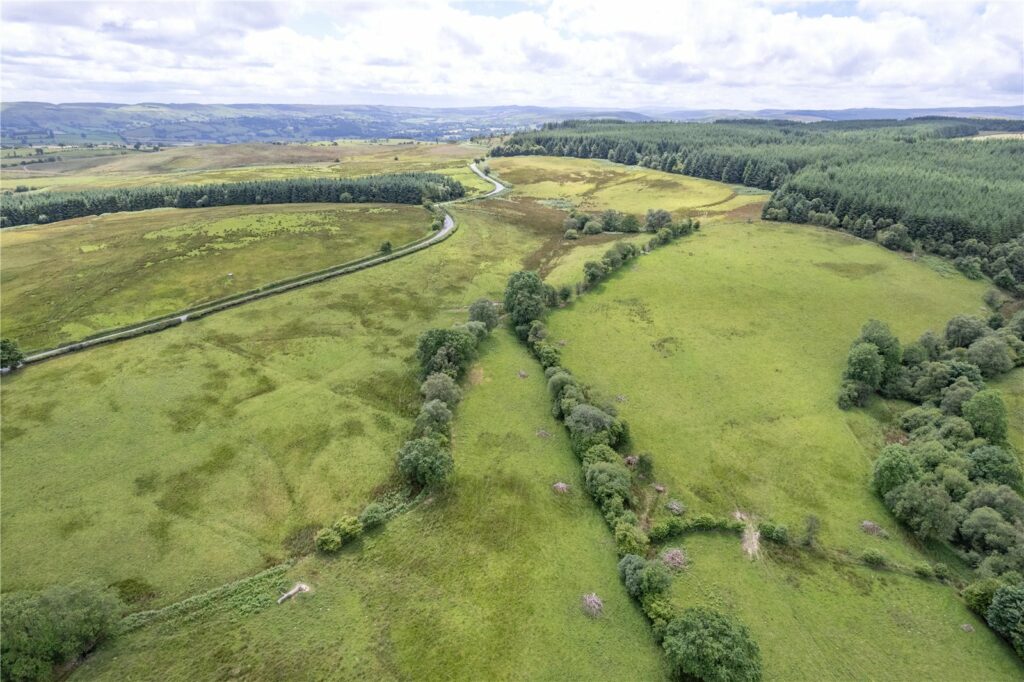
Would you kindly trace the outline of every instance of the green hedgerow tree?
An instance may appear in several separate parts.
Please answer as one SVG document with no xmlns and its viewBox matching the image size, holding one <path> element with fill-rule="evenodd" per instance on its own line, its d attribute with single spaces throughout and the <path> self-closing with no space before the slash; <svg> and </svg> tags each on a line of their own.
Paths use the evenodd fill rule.
<svg viewBox="0 0 1024 682">
<path fill-rule="evenodd" d="M 51 679 L 54 667 L 68 662 L 88 652 L 111 635 L 118 620 L 123 605 L 114 591 L 93 583 L 81 583 L 68 586 L 54 586 L 38 593 L 16 592 L 4 595 L 0 612 L 0 669 L 4 681 L 18 682 Z"/>
<path fill-rule="evenodd" d="M 873 390 L 877 390 L 881 384 L 885 363 L 884 359 L 876 345 L 868 342 L 862 342 L 854 345 L 848 354 L 847 367 L 844 378 L 864 384 Z"/>
<path fill-rule="evenodd" d="M 461 390 L 452 377 L 447 374 L 441 373 L 433 373 L 428 375 L 425 381 L 421 384 L 420 391 L 426 402 L 437 400 L 441 401 L 450 407 L 454 407 L 461 399 L 462 395 Z"/>
<path fill-rule="evenodd" d="M 337 520 L 331 527 L 339 536 L 343 544 L 347 543 L 359 537 L 363 531 L 363 526 L 359 519 L 353 516 L 347 515 Z"/>
<path fill-rule="evenodd" d="M 976 394 L 962 405 L 962 415 L 971 425 L 976 435 L 999 444 L 1005 440 L 1007 432 L 1007 417 L 1005 404 L 997 390 L 983 390 Z"/>
<path fill-rule="evenodd" d="M 1022 488 L 1022 473 L 1019 461 L 1015 455 L 1004 448 L 994 445 L 987 445 L 975 449 L 967 454 L 968 468 L 968 475 L 971 480 L 1005 485 L 1018 490 Z"/>
<path fill-rule="evenodd" d="M 470 321 L 475 321 L 484 323 L 488 331 L 492 330 L 497 326 L 499 319 L 497 307 L 492 301 L 483 298 L 476 301 L 470 305 L 468 313 Z"/>
<path fill-rule="evenodd" d="M 531 322 L 542 317 L 545 309 L 546 295 L 545 285 L 535 271 L 520 271 L 512 274 L 507 283 L 504 300 L 504 307 L 510 318 L 513 326 L 527 325 Z"/>
<path fill-rule="evenodd" d="M 371 529 L 379 526 L 383 524 L 387 517 L 387 510 L 382 504 L 375 502 L 371 502 L 363 510 L 358 519 L 364 529 Z"/>
<path fill-rule="evenodd" d="M 450 329 L 431 329 L 422 333 L 418 339 L 416 354 L 424 377 L 437 372 L 448 374 L 454 378 L 458 377 L 464 372 L 475 355 L 477 341 L 475 336 L 465 329 L 448 328 Z"/>
<path fill-rule="evenodd" d="M 0 367 L 6 368 L 15 366 L 23 360 L 25 356 L 15 341 L 7 338 L 0 339 Z"/>
<path fill-rule="evenodd" d="M 329 526 L 321 529 L 316 535 L 314 539 L 314 543 L 318 551 L 329 554 L 337 552 L 342 548 L 343 541 L 337 530 Z"/>
<path fill-rule="evenodd" d="M 759 648 L 751 637 L 747 628 L 719 612 L 705 607 L 688 608 L 666 626 L 662 644 L 671 665 L 679 674 L 707 682 L 758 682 L 762 677 L 762 666 Z"/>
<path fill-rule="evenodd" d="M 986 620 L 993 629 L 1009 641 L 1019 655 L 1024 657 L 1024 585 L 1004 585 L 996 590 L 986 613 Z"/>
<path fill-rule="evenodd" d="M 410 482 L 428 487 L 440 485 L 450 476 L 454 468 L 454 463 L 450 452 L 433 438 L 418 438 L 405 443 L 399 451 L 398 456 L 398 467 L 401 474 Z"/>
<path fill-rule="evenodd" d="M 978 366 L 983 376 L 988 377 L 996 377 L 1013 369 L 1014 363 L 1009 347 L 1005 341 L 996 334 L 981 337 L 972 343 L 966 352 L 968 361 Z"/>
<path fill-rule="evenodd" d="M 945 339 L 950 348 L 966 348 L 977 340 L 991 332 L 985 320 L 976 316 L 966 315 L 956 315 L 948 321 L 945 331 Z"/>
<path fill-rule="evenodd" d="M 886 447 L 876 459 L 874 464 L 872 482 L 876 491 L 880 496 L 884 497 L 897 488 L 920 477 L 921 473 L 920 468 L 908 450 L 902 445 L 895 444 Z"/>
<path fill-rule="evenodd" d="M 446 441 L 450 434 L 450 426 L 453 416 L 452 412 L 444 402 L 435 399 L 423 403 L 415 421 L 413 433 L 418 437 L 431 436 L 442 436 Z"/>
</svg>

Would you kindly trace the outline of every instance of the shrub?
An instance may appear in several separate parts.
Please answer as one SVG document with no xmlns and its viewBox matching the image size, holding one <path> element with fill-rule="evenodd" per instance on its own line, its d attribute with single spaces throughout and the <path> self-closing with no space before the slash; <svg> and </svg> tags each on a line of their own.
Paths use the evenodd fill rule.
<svg viewBox="0 0 1024 682">
<path fill-rule="evenodd" d="M 688 560 L 684 551 L 680 548 L 671 548 L 663 551 L 660 558 L 663 563 L 671 570 L 678 571 L 684 569 L 688 564 Z"/>
<path fill-rule="evenodd" d="M 497 306 L 488 299 L 483 298 L 476 301 L 470 305 L 467 318 L 471 321 L 476 321 L 484 323 L 489 331 L 494 329 L 497 325 L 499 320 Z"/>
<path fill-rule="evenodd" d="M 565 231 L 563 238 L 566 240 L 576 240 L 580 238 L 579 232 L 575 229 L 570 229 Z"/>
<path fill-rule="evenodd" d="M 343 544 L 347 543 L 359 537 L 363 531 L 363 525 L 355 516 L 343 516 L 334 523 L 331 527 L 339 536 Z"/>
<path fill-rule="evenodd" d="M 453 417 L 452 413 L 444 402 L 435 399 L 424 403 L 421 408 L 414 425 L 414 433 L 417 437 L 436 436 L 443 436 L 446 440 L 450 433 L 450 424 Z"/>
<path fill-rule="evenodd" d="M 890 445 L 884 449 L 876 459 L 873 468 L 872 483 L 876 492 L 883 497 L 894 489 L 920 477 L 921 471 L 907 449 L 900 445 Z"/>
<path fill-rule="evenodd" d="M 618 571 L 621 579 L 631 597 L 639 598 L 640 594 L 640 575 L 646 563 L 645 559 L 637 554 L 627 553 L 620 560 L 618 564 Z"/>
<path fill-rule="evenodd" d="M 1007 342 L 995 334 L 984 336 L 973 342 L 967 350 L 967 357 L 968 361 L 978 366 L 984 377 L 996 377 L 1009 371 L 1015 366 Z"/>
<path fill-rule="evenodd" d="M 948 321 L 945 331 L 945 339 L 950 348 L 969 347 L 974 341 L 991 332 L 986 323 L 979 317 L 968 315 L 956 315 Z"/>
<path fill-rule="evenodd" d="M 617 464 L 621 464 L 622 459 L 615 450 L 606 445 L 595 445 L 587 450 L 583 455 L 582 459 L 582 463 L 585 469 L 589 469 L 593 465 L 601 462 Z"/>
<path fill-rule="evenodd" d="M 857 381 L 849 380 L 844 380 L 841 384 L 837 399 L 837 403 L 840 409 L 846 410 L 866 405 L 871 393 L 871 388 L 865 384 Z"/>
<path fill-rule="evenodd" d="M 1018 655 L 1024 657 L 1024 585 L 1004 585 L 996 590 L 986 613 L 986 620 L 993 629 L 1011 643 Z"/>
<path fill-rule="evenodd" d="M 881 552 L 875 549 L 867 549 L 861 555 L 861 560 L 867 565 L 876 568 L 881 568 L 887 566 L 887 559 Z"/>
<path fill-rule="evenodd" d="M 438 400 L 450 407 L 454 407 L 462 398 L 461 390 L 452 377 L 447 374 L 441 373 L 431 373 L 422 384 L 420 388 L 420 393 L 424 396 L 424 400 L 428 402 Z"/>
<path fill-rule="evenodd" d="M 631 477 L 629 470 L 622 463 L 614 462 L 599 461 L 587 467 L 585 474 L 585 483 L 588 490 L 594 499 L 600 502 L 605 499 L 615 497 L 625 500 L 630 499 Z"/>
<path fill-rule="evenodd" d="M 963 416 L 971 425 L 977 435 L 995 442 L 1001 442 L 1005 440 L 1007 429 L 1007 420 L 1005 404 L 997 391 L 993 390 L 984 390 L 979 392 L 963 404 L 962 409 Z"/>
<path fill-rule="evenodd" d="M 15 366 L 23 360 L 25 356 L 17 344 L 17 343 L 10 339 L 5 338 L 0 340 L 0 367 L 5 368 Z"/>
<path fill-rule="evenodd" d="M 761 537 L 770 542 L 780 545 L 789 545 L 789 534 L 787 526 L 766 521 L 760 523 L 758 527 Z"/>
<path fill-rule="evenodd" d="M 871 343 L 863 342 L 854 345 L 849 352 L 847 360 L 847 367 L 844 378 L 850 381 L 857 382 L 865 385 L 870 389 L 874 390 L 880 388 L 884 367 L 884 359 L 881 354 L 878 347 Z"/>
<path fill-rule="evenodd" d="M 614 534 L 617 550 L 620 555 L 645 553 L 649 545 L 649 538 L 641 529 L 632 523 L 624 522 L 620 522 L 614 526 Z"/>
<path fill-rule="evenodd" d="M 365 507 L 358 520 L 366 530 L 377 527 L 383 524 L 387 518 L 387 509 L 379 503 L 373 502 Z"/>
<path fill-rule="evenodd" d="M 655 596 L 644 600 L 642 604 L 643 611 L 651 621 L 656 640 L 660 643 L 663 639 L 668 623 L 678 616 L 678 611 L 672 603 L 667 599 L 659 596 Z"/>
<path fill-rule="evenodd" d="M 431 329 L 422 333 L 418 339 L 416 355 L 424 377 L 437 372 L 444 373 L 456 378 L 463 373 L 475 355 L 477 340 L 475 336 L 466 329 Z"/>
<path fill-rule="evenodd" d="M 91 583 L 81 583 L 68 586 L 53 586 L 39 593 L 16 592 L 4 595 L 0 615 L 0 667 L 4 680 L 21 681 L 51 679 L 54 667 L 71 661 L 91 650 L 111 635 L 117 622 L 122 603 L 113 591 Z"/>
<path fill-rule="evenodd" d="M 441 446 L 434 438 L 419 438 L 407 442 L 403 445 L 398 454 L 398 467 L 401 474 L 410 482 L 428 487 L 441 484 L 453 471 L 454 463 L 450 452 Z"/>
<path fill-rule="evenodd" d="M 339 551 L 343 545 L 343 541 L 339 532 L 331 526 L 320 529 L 315 538 L 315 545 L 318 551 L 329 554 Z"/>
<path fill-rule="evenodd" d="M 982 482 L 991 482 L 997 484 L 1003 484 L 1013 488 L 1020 489 L 1022 485 L 1022 474 L 1020 464 L 1016 455 L 1001 447 L 993 445 L 988 445 L 974 449 L 966 456 L 969 463 L 968 474 L 971 480 Z"/>
<path fill-rule="evenodd" d="M 535 271 L 520 271 L 510 276 L 506 289 L 504 301 L 504 307 L 510 318 L 514 327 L 526 324 L 541 317 L 545 309 L 546 294 L 543 282 Z"/>
<path fill-rule="evenodd" d="M 588 235 L 594 235 L 602 233 L 605 229 L 603 223 L 598 219 L 589 219 L 583 227 L 583 234 Z"/>
<path fill-rule="evenodd" d="M 975 613 L 983 617 L 985 616 L 996 592 L 1003 584 L 999 579 L 993 578 L 985 578 L 976 581 L 968 585 L 963 591 L 963 597 L 968 608 Z"/>
<path fill-rule="evenodd" d="M 934 578 L 934 570 L 930 564 L 922 562 L 919 562 L 913 565 L 914 574 L 921 578 L 926 579 Z"/>
<path fill-rule="evenodd" d="M 678 674 L 707 682 L 758 682 L 762 676 L 762 667 L 759 648 L 752 639 L 747 628 L 719 612 L 705 607 L 688 608 L 666 626 L 662 645 L 671 665 Z"/>
<path fill-rule="evenodd" d="M 560 361 L 560 350 L 555 346 L 546 342 L 541 341 L 533 345 L 533 350 L 534 354 L 542 366 L 546 368 L 559 365 Z"/>
</svg>

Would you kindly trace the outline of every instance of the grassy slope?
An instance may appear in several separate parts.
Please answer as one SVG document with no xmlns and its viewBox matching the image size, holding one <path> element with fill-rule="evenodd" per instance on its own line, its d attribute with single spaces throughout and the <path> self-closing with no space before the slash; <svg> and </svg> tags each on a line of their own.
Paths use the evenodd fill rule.
<svg viewBox="0 0 1024 682">
<path fill-rule="evenodd" d="M 566 206 L 572 205 L 589 212 L 595 212 L 610 208 L 643 216 L 649 208 L 661 208 L 677 213 L 688 213 L 694 209 L 727 201 L 735 195 L 729 185 L 637 167 L 629 167 L 602 161 L 563 158 L 530 156 L 489 159 L 488 163 L 498 176 L 514 185 L 518 194 L 557 203 Z"/>
<path fill-rule="evenodd" d="M 206 209 L 167 209 L 75 219 L 48 225 L 0 232 L 0 246 L 4 254 L 0 278 L 3 285 L 4 335 L 18 340 L 25 349 L 41 348 L 75 340 L 100 330 L 128 324 L 287 278 L 376 253 L 385 239 L 397 247 L 428 235 L 431 216 L 419 206 L 375 204 L 352 206 L 291 204 L 285 205 L 215 207 Z"/>
<path fill-rule="evenodd" d="M 172 330 L 50 361 L 3 379 L 3 589 L 20 589 L 90 574 L 111 582 L 132 576 L 154 584 L 163 601 L 200 586 L 211 586 L 285 556 L 284 540 L 292 532 L 362 506 L 393 469 L 393 453 L 405 437 L 419 400 L 411 361 L 415 338 L 423 329 L 464 318 L 464 306 L 481 294 L 498 294 L 508 273 L 520 267 L 523 256 L 543 244 L 545 210 L 532 213 L 528 225 L 494 218 L 483 204 L 460 207 L 455 216 L 464 223 L 453 237 L 437 247 L 394 263 L 234 309 Z"/>
<path fill-rule="evenodd" d="M 97 157 L 88 160 L 30 166 L 25 169 L 5 169 L 0 185 L 7 189 L 21 184 L 33 189 L 70 190 L 136 185 L 223 182 L 300 177 L 334 177 L 399 172 L 438 172 L 452 175 L 462 182 L 470 193 L 489 192 L 493 187 L 468 170 L 467 165 L 475 157 L 482 156 L 485 148 L 470 144 L 408 144 L 343 141 L 337 146 L 321 145 L 279 145 L 263 144 L 207 145 L 169 148 L 155 153 L 132 153 L 125 156 Z"/>
<path fill-rule="evenodd" d="M 455 423 L 456 476 L 450 491 L 401 517 L 334 561 L 310 557 L 290 571 L 290 577 L 310 582 L 314 592 L 253 616 L 207 615 L 187 624 L 155 625 L 113 643 L 81 668 L 74 679 L 209 679 L 232 675 L 253 679 L 551 679 L 657 679 L 664 676 L 660 655 L 638 609 L 632 604 L 616 578 L 614 546 L 598 514 L 581 489 L 577 468 L 562 430 L 549 414 L 544 380 L 522 348 L 505 331 L 498 331 L 487 344 Z M 605 601 L 605 616 L 597 620 L 587 619 L 580 610 L 580 595 L 595 590 Z M 554 495 L 549 486 L 558 479 L 572 482 L 574 491 L 564 498 Z M 536 436 L 540 428 L 552 434 L 549 439 Z M 517 375 L 522 367 L 530 370 L 526 380 Z"/>
<path fill-rule="evenodd" d="M 961 312 L 977 312 L 984 286 L 958 277 L 944 278 L 925 265 L 909 263 L 896 254 L 834 232 L 794 226 L 721 223 L 651 255 L 549 321 L 553 338 L 566 340 L 564 362 L 606 395 L 622 397 L 621 412 L 630 423 L 635 450 L 653 452 L 658 480 L 694 512 L 728 513 L 737 508 L 799 528 L 806 513 L 822 518 L 824 543 L 859 551 L 870 546 L 906 563 L 922 557 L 903 541 L 870 538 L 858 530 L 862 519 L 895 525 L 866 486 L 873 452 L 857 439 L 878 437 L 868 414 L 845 414 L 834 406 L 834 395 L 847 348 L 863 321 L 873 316 L 887 321 L 906 338 Z M 1007 678 L 1021 671 L 989 631 L 980 627 L 969 637 L 957 629 L 962 622 L 975 622 L 949 589 L 911 579 L 797 562 L 789 567 L 772 560 L 745 567 L 736 538 L 711 541 L 697 538 L 685 541 L 699 567 L 675 589 L 680 605 L 715 599 L 741 614 L 765 647 L 768 676 L 774 679 L 860 677 L 898 679 L 913 675 L 923 655 L 931 658 L 935 670 L 952 670 L 962 679 Z M 900 632 L 899 648 L 886 646 Z"/>
</svg>

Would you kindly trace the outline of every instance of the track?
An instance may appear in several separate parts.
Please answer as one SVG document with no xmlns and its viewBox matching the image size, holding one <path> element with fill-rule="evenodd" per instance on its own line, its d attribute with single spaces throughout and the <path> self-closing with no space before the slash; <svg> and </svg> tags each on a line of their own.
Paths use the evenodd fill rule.
<svg viewBox="0 0 1024 682">
<path fill-rule="evenodd" d="M 25 357 L 20 366 L 39 362 L 100 345 L 124 340 L 174 327 L 215 313 L 323 281 L 383 264 L 428 248 L 447 239 L 456 229 L 457 225 L 448 211 L 444 210 L 443 228 L 428 238 L 395 250 L 390 253 L 351 262 L 274 285 L 239 296 L 206 304 L 155 320 L 131 326 L 97 337 L 34 353 Z M 476 199 L 493 197 L 507 189 L 505 185 L 484 174 L 474 162 L 469 167 L 475 174 L 493 184 L 495 189 L 480 197 L 463 198 L 437 205 L 442 206 Z M 10 368 L 4 368 L 3 373 L 7 373 Z"/>
</svg>

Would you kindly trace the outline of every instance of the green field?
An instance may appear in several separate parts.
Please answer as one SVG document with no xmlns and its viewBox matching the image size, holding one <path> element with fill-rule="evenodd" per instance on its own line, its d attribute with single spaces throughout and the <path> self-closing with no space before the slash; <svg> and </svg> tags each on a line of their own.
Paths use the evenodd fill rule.
<svg viewBox="0 0 1024 682">
<path fill-rule="evenodd" d="M 168 148 L 157 152 L 131 152 L 125 155 L 95 155 L 80 159 L 69 157 L 67 161 L 6 169 L 0 181 L 0 188 L 11 189 L 20 185 L 36 190 L 83 190 L 95 188 L 161 184 L 207 183 L 302 177 L 346 177 L 382 173 L 411 172 L 437 172 L 453 176 L 465 185 L 469 194 L 490 192 L 493 186 L 472 173 L 467 167 L 474 157 L 484 156 L 485 148 L 477 145 L 387 142 L 379 143 L 355 140 L 341 140 L 336 146 L 329 144 L 258 144 L 206 145 Z"/>
<path fill-rule="evenodd" d="M 407 258 L 236 308 L 169 330 L 33 365 L 3 378 L 0 480 L 3 586 L 5 592 L 93 578 L 109 584 L 132 579 L 148 589 L 131 610 L 161 607 L 289 560 L 285 576 L 253 584 L 188 616 L 152 624 L 104 645 L 74 673 L 73 679 L 666 679 L 665 663 L 643 615 L 618 581 L 614 540 L 588 497 L 562 427 L 552 418 L 542 370 L 505 328 L 494 331 L 467 377 L 452 433 L 456 471 L 452 484 L 332 559 L 311 554 L 314 530 L 399 485 L 393 461 L 419 407 L 414 344 L 422 330 L 463 321 L 468 303 L 482 296 L 498 301 L 511 271 L 536 268 L 554 285 L 570 284 L 618 238 L 645 244 L 650 235 L 604 235 L 564 241 L 565 208 L 672 211 L 702 217 L 702 231 L 637 260 L 548 320 L 567 367 L 612 400 L 630 424 L 635 452 L 652 452 L 657 480 L 694 513 L 742 511 L 788 524 L 797 535 L 807 513 L 822 518 L 823 558 L 768 550 L 756 562 L 745 559 L 735 536 L 694 535 L 681 539 L 692 565 L 672 586 L 678 606 L 708 603 L 741 617 L 762 647 L 766 679 L 1019 679 L 1023 671 L 1010 650 L 964 608 L 950 586 L 852 566 L 838 558 L 872 547 L 907 565 L 926 556 L 895 524 L 868 488 L 868 475 L 889 407 L 879 401 L 865 411 L 839 412 L 834 397 L 850 341 L 869 316 L 887 320 L 905 340 L 959 312 L 981 312 L 985 287 L 932 260 L 913 260 L 841 233 L 757 220 L 764 197 L 714 182 L 593 161 L 531 157 L 491 160 L 495 175 L 516 185 L 506 196 L 451 207 L 459 228 L 449 240 Z M 295 257 L 307 265 L 347 247 L 356 257 L 378 246 L 383 228 L 423 234 L 429 215 L 416 206 L 399 229 L 387 207 L 297 206 L 150 211 L 144 230 L 126 216 L 108 216 L 2 233 L 5 336 L 17 314 L 45 327 L 51 314 L 33 313 L 19 279 L 66 295 L 74 282 L 95 282 L 94 294 L 68 309 L 82 325 L 156 303 L 173 281 L 198 284 L 227 270 L 261 283 Z M 461 172 L 478 149 L 469 146 L 388 144 L 284 145 L 216 160 L 204 148 L 123 158 L 121 170 L 93 176 L 72 172 L 58 182 L 121 183 L 256 176 L 272 168 L 303 174 L 421 170 Z M 163 249 L 173 254 L 164 282 L 139 275 L 138 262 Z M 591 621 L 579 609 L 582 594 L 593 590 L 605 601 L 604 616 Z M 299 579 L 313 590 L 279 607 L 272 600 Z M 889 529 L 889 540 L 868 537 L 858 529 L 869 518 Z M 1015 406 L 1021 399 L 1018 370 L 1000 385 Z M 356 234 L 333 228 L 335 218 L 360 224 Z M 570 483 L 570 495 L 553 495 L 555 481 Z M 316 161 L 323 149 L 342 161 Z M 68 333 L 58 319 L 50 334 Z"/>
<path fill-rule="evenodd" d="M 527 156 L 488 159 L 488 163 L 497 176 L 513 184 L 517 194 L 534 198 L 567 208 L 572 206 L 590 213 L 610 209 L 641 215 L 651 208 L 661 208 L 677 214 L 691 213 L 700 208 L 712 208 L 717 204 L 732 200 L 730 207 L 764 199 L 756 195 L 746 199 L 736 199 L 735 190 L 724 184 L 637 167 L 629 167 L 602 161 L 547 157 Z"/>
<path fill-rule="evenodd" d="M 77 672 L 76 679 L 149 679 L 157 669 L 163 679 L 433 679 L 662 679 L 662 659 L 640 613 L 617 580 L 615 549 L 600 517 L 578 483 L 578 468 L 563 433 L 548 411 L 543 374 L 532 370 L 533 359 L 505 332 L 498 332 L 484 347 L 466 398 L 459 409 L 453 442 L 458 471 L 450 489 L 373 534 L 335 560 L 308 558 L 289 571 L 287 584 L 304 579 L 313 592 L 251 616 L 214 612 L 189 621 L 155 625 L 112 643 Z M 591 620 L 580 609 L 580 596 L 594 590 L 604 599 L 605 610 L 602 618 Z M 573 483 L 573 493 L 557 497 L 549 486 L 558 479 Z M 532 369 L 526 379 L 517 374 L 521 368 Z M 552 435 L 538 438 L 539 429 Z"/>
<path fill-rule="evenodd" d="M 232 206 L 195 209 L 164 209 L 90 217 L 0 232 L 0 243 L 4 256 L 0 275 L 4 336 L 14 338 L 25 348 L 44 348 L 79 339 L 99 331 L 178 311 L 190 306 L 259 287 L 264 284 L 374 254 L 385 239 L 397 247 L 429 235 L 431 215 L 421 207 L 377 204 L 341 206 L 333 205 L 293 204 L 254 206 Z"/>
</svg>

